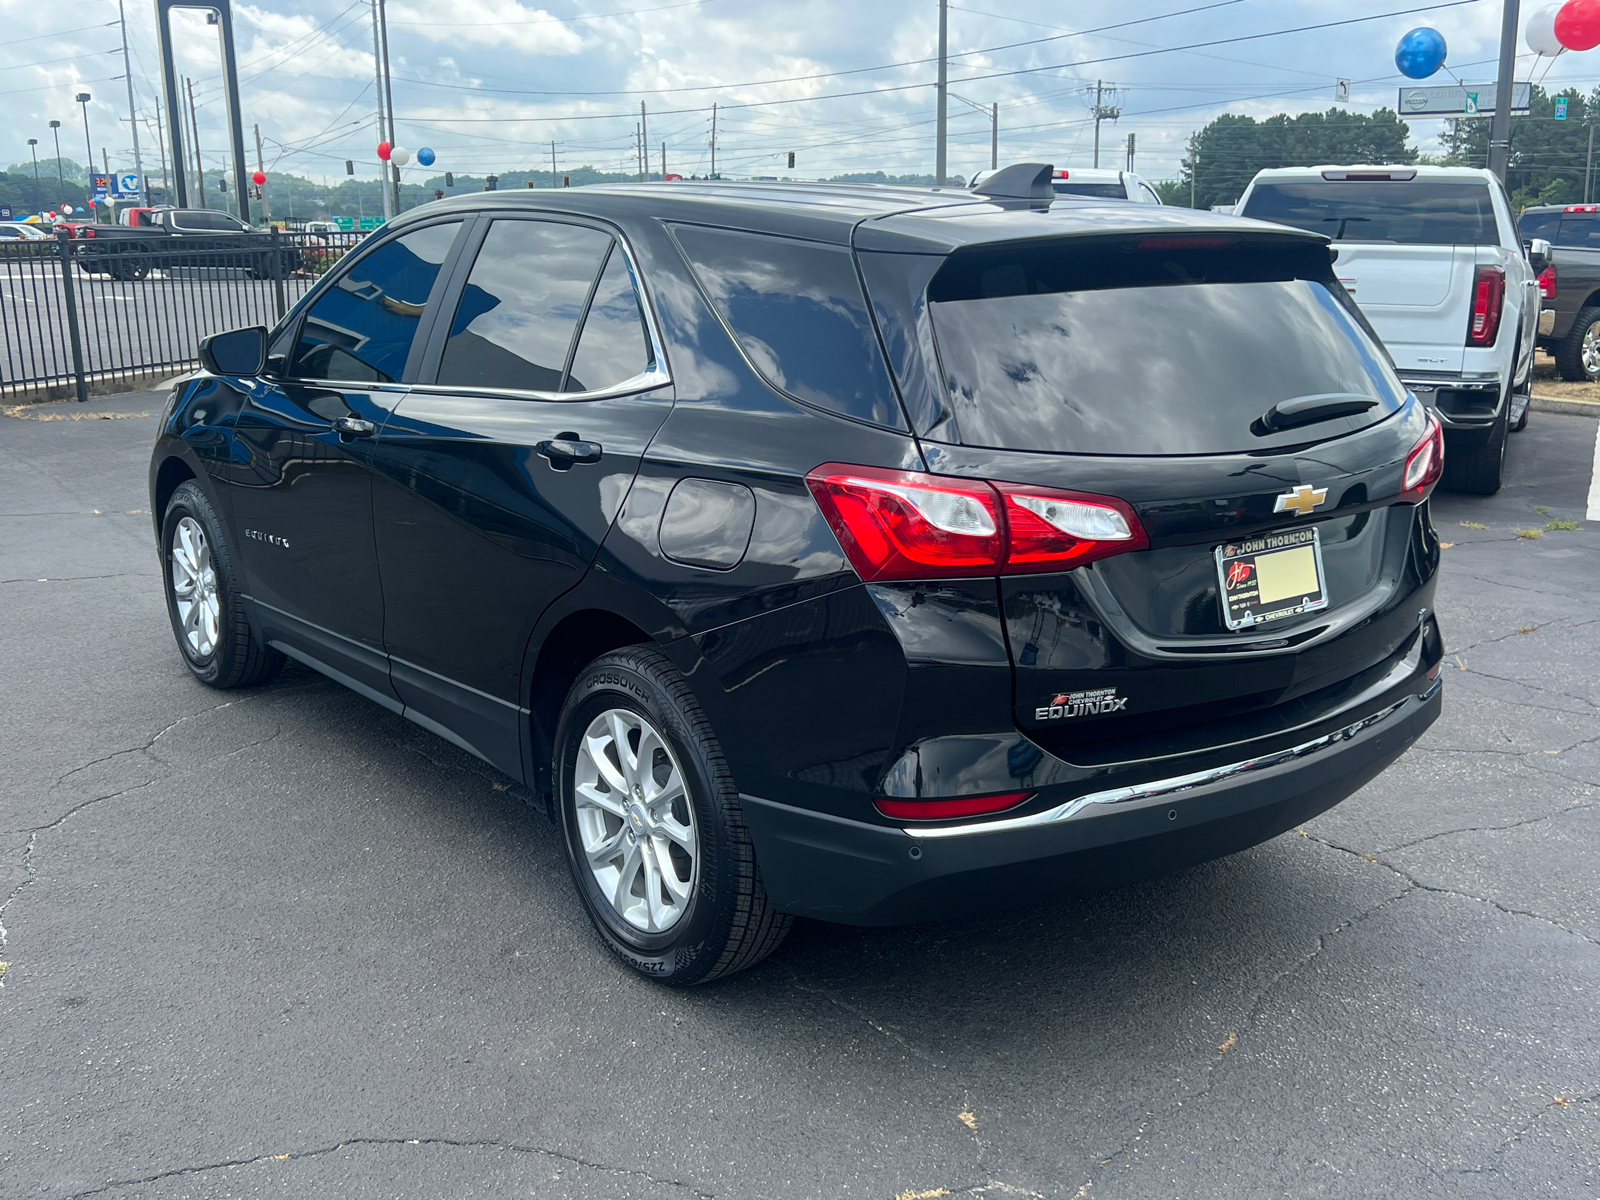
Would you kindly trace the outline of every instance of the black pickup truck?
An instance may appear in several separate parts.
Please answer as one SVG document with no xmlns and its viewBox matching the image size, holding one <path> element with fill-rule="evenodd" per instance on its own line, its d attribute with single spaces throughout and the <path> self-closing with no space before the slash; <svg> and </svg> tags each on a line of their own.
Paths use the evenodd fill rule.
<svg viewBox="0 0 1600 1200">
<path fill-rule="evenodd" d="M 1563 380 L 1600 382 L 1600 204 L 1533 206 L 1524 210 L 1518 220 L 1519 238 L 1527 249 L 1536 238 L 1548 241 L 1553 250 L 1537 276 L 1542 299 L 1537 344 L 1553 356 Z"/>
<path fill-rule="evenodd" d="M 274 248 L 276 244 L 276 273 L 283 278 L 300 266 L 300 250 L 293 244 L 275 240 L 270 232 L 255 229 L 233 215 L 218 210 L 162 208 L 127 210 L 128 224 L 100 224 L 75 226 L 75 257 L 84 272 L 108 274 L 117 279 L 136 280 L 145 278 L 152 271 L 189 267 L 246 269 L 254 278 L 269 279 L 274 275 Z"/>
</svg>

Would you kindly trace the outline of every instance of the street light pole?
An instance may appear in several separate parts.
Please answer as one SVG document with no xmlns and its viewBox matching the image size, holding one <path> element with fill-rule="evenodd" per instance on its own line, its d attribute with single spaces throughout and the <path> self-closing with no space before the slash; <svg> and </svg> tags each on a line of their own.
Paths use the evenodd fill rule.
<svg viewBox="0 0 1600 1200">
<path fill-rule="evenodd" d="M 34 138 L 30 138 L 26 140 L 30 148 L 33 162 L 33 168 L 36 185 L 39 183 L 39 175 L 36 146 L 38 140 Z M 1591 147 L 1592 145 L 1592 135 L 1591 137 Z"/>
<path fill-rule="evenodd" d="M 122 39 L 122 46 L 129 113 L 129 117 L 135 168 L 139 178 L 139 200 L 142 207 L 149 207 L 148 185 L 143 172 L 138 131 L 138 121 L 135 105 L 127 36 L 127 28 L 123 4 L 123 0 L 118 0 Z"/>
<path fill-rule="evenodd" d="M 1516 45 L 1519 20 L 1519 0 L 1503 0 L 1502 26 L 1495 108 L 1491 121 L 1487 166 L 1504 183 L 1509 161 L 1511 124 L 1511 108 L 1516 55 Z"/>
<path fill-rule="evenodd" d="M 58 167 L 58 182 L 60 189 L 60 195 L 57 204 L 64 202 L 64 178 L 59 141 L 59 129 L 62 123 L 58 120 L 50 120 L 49 125 L 53 133 L 56 151 L 56 159 Z"/>
<path fill-rule="evenodd" d="M 87 103 L 92 99 L 91 94 L 84 92 L 75 94 L 75 100 L 81 104 L 86 141 L 86 169 L 91 178 L 93 173 L 93 157 L 87 115 Z"/>
<path fill-rule="evenodd" d="M 995 101 L 992 107 L 991 157 L 991 170 L 998 168 L 998 118 L 999 102 Z"/>
<path fill-rule="evenodd" d="M 936 186 L 943 187 L 946 181 L 947 161 L 947 0 L 939 0 L 938 35 L 938 62 L 936 128 L 936 162 L 935 166 Z"/>
</svg>

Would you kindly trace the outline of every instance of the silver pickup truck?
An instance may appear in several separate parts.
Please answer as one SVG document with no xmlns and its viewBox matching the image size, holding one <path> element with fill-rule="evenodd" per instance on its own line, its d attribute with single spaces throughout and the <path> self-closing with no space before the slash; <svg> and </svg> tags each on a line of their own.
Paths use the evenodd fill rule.
<svg viewBox="0 0 1600 1200">
<path fill-rule="evenodd" d="M 1263 170 L 1254 177 L 1235 210 L 1237 214 L 1325 233 L 1334 241 L 1336 273 L 1386 346 L 1404 383 L 1441 417 L 1446 438 L 1444 487 L 1490 495 L 1499 490 L 1506 437 L 1526 424 L 1540 302 L 1537 274 L 1518 237 L 1516 223 L 1502 185 L 1490 171 L 1465 168 L 1378 166 L 1332 166 Z"/>
</svg>

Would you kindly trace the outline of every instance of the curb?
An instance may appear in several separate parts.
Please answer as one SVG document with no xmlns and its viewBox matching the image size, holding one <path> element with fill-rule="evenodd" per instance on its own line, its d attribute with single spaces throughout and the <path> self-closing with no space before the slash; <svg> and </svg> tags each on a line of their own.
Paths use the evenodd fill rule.
<svg viewBox="0 0 1600 1200">
<path fill-rule="evenodd" d="M 1594 401 L 1578 399 L 1560 399 L 1536 396 L 1531 399 L 1531 407 L 1533 411 L 1569 415 L 1577 415 L 1600 420 L 1600 401 Z"/>
</svg>

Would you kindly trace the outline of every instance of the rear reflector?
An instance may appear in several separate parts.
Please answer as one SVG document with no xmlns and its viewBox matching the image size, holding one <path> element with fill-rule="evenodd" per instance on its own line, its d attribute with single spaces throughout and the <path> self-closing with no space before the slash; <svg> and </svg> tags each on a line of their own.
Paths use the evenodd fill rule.
<svg viewBox="0 0 1600 1200">
<path fill-rule="evenodd" d="M 1538 276 L 1537 281 L 1540 293 L 1542 299 L 1551 300 L 1557 298 L 1557 274 L 1555 264 L 1550 264 Z"/>
<path fill-rule="evenodd" d="M 1505 286 L 1505 272 L 1499 267 L 1480 265 L 1477 269 L 1473 293 L 1473 307 L 1466 342 L 1470 346 L 1491 346 L 1495 341 L 1503 309 Z"/>
<path fill-rule="evenodd" d="M 1131 506 L 1116 498 L 1055 489 L 833 463 L 820 466 L 807 475 L 807 485 L 857 573 L 866 582 L 1062 571 L 1115 554 L 1148 548 L 1148 538 Z"/>
<path fill-rule="evenodd" d="M 981 796 L 925 800 L 874 798 L 873 804 L 883 815 L 897 819 L 924 820 L 949 819 L 994 813 L 1016 807 L 1035 793 L 1024 791 Z"/>
<path fill-rule="evenodd" d="M 1442 425 L 1434 413 L 1425 409 L 1427 431 L 1407 456 L 1398 503 L 1418 504 L 1427 499 L 1442 474 L 1444 449 Z"/>
</svg>

